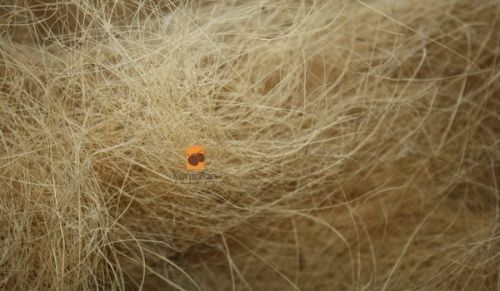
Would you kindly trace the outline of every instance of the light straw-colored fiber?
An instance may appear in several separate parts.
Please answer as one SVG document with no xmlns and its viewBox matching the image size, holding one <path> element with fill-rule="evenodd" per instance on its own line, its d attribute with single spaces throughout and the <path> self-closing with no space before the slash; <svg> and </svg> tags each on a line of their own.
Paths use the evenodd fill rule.
<svg viewBox="0 0 500 291">
<path fill-rule="evenodd" d="M 0 290 L 499 290 L 500 281 L 500 0 L 293 0 L 213 1 L 75 0 L 61 1 L 5 0 L 0 3 Z M 202 145 L 206 150 L 205 171 L 193 173 L 186 170 L 184 151 L 188 145 Z"/>
</svg>

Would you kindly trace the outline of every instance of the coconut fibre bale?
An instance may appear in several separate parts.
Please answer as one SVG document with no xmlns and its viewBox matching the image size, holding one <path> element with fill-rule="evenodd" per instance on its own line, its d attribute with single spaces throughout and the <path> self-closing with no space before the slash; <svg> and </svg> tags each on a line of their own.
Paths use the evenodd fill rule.
<svg viewBox="0 0 500 291">
<path fill-rule="evenodd" d="M 10 290 L 492 290 L 500 287 L 500 232 L 499 228 L 500 138 L 500 1 L 361 0 L 219 1 L 61 1 L 9 0 L 0 5 L 0 288 Z M 196 173 L 186 169 L 185 149 L 190 145 L 201 145 L 205 151 L 204 170 Z"/>
</svg>

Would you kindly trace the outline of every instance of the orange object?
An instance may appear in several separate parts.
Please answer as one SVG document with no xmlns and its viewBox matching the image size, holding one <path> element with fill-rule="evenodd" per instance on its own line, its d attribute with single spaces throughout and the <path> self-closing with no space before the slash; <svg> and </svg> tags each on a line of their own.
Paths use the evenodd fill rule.
<svg viewBox="0 0 500 291">
<path fill-rule="evenodd" d="M 185 151 L 186 161 L 186 169 L 192 171 L 201 171 L 205 169 L 205 150 L 203 146 L 199 145 L 191 145 L 187 147 L 186 147 Z"/>
</svg>

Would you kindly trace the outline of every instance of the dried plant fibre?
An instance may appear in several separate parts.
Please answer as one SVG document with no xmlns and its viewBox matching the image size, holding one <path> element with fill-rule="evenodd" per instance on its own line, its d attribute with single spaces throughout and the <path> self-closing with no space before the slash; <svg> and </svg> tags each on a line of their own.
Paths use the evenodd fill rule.
<svg viewBox="0 0 500 291">
<path fill-rule="evenodd" d="M 5 0 L 0 5 L 0 288 L 4 290 L 499 290 L 500 281 L 500 1 L 363 0 L 215 1 L 73 0 L 65 1 Z M 204 172 L 218 178 L 190 180 L 183 151 L 189 145 L 204 146 Z"/>
</svg>

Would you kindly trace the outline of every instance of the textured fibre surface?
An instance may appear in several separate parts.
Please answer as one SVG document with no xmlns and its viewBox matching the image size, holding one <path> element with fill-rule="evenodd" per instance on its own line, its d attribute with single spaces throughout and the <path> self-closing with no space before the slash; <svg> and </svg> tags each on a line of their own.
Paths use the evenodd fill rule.
<svg viewBox="0 0 500 291">
<path fill-rule="evenodd" d="M 500 278 L 500 0 L 435 0 L 233 1 L 110 1 L 100 0 L 64 1 L 6 0 L 0 4 L 0 289 L 14 290 L 499 290 Z M 193 144 L 205 147 L 205 171 L 186 176 L 184 148 Z"/>
</svg>

